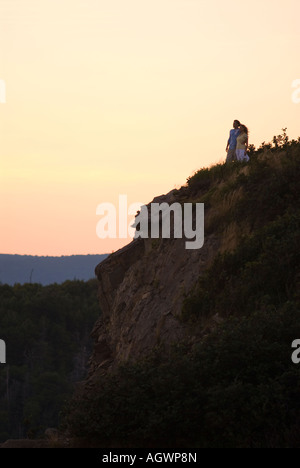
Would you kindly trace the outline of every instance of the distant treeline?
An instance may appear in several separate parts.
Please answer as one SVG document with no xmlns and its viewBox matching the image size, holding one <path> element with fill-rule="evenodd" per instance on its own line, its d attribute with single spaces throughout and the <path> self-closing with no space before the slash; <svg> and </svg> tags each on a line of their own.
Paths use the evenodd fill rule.
<svg viewBox="0 0 300 468">
<path fill-rule="evenodd" d="M 67 280 L 82 280 L 86 281 L 95 277 L 94 271 L 96 266 L 107 257 L 107 254 L 99 255 L 77 255 L 56 257 L 46 256 L 14 255 L 4 254 L 0 254 L 0 283 L 5 284 L 13 285 L 17 283 L 21 284 L 30 283 L 38 283 L 45 285 L 56 283 L 61 283 Z"/>
</svg>

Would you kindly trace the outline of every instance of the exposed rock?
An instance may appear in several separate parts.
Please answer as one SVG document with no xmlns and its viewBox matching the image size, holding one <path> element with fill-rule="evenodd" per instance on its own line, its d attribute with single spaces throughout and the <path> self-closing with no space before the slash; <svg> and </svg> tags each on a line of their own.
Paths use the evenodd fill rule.
<svg viewBox="0 0 300 468">
<path fill-rule="evenodd" d="M 94 351 L 90 361 L 89 382 L 96 375 L 123 361 L 130 359 L 135 359 L 147 353 L 161 342 L 169 345 L 186 337 L 188 327 L 179 320 L 185 295 L 190 292 L 199 276 L 204 271 L 214 258 L 220 245 L 220 240 L 214 236 L 206 236 L 204 245 L 201 249 L 189 250 L 185 248 L 185 239 L 137 239 L 118 251 L 112 254 L 97 266 L 95 271 L 99 281 L 99 301 L 102 315 L 95 325 L 92 334 L 95 341 Z M 154 199 L 155 202 L 163 202 L 173 203 L 176 199 L 176 190 L 168 194 Z"/>
</svg>

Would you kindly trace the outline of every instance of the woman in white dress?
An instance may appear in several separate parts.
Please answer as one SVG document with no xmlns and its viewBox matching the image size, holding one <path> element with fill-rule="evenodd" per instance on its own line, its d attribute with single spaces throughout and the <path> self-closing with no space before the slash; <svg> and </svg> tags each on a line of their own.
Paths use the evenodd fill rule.
<svg viewBox="0 0 300 468">
<path fill-rule="evenodd" d="M 241 125 L 240 128 L 240 132 L 237 138 L 237 142 L 236 153 L 237 161 L 242 162 L 248 162 L 249 158 L 246 151 L 247 151 L 248 145 L 248 129 L 245 125 Z"/>
</svg>

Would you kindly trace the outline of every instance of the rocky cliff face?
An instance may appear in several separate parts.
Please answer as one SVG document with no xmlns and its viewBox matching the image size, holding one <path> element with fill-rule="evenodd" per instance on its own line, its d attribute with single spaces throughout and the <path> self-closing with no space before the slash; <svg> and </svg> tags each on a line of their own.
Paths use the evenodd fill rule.
<svg viewBox="0 0 300 468">
<path fill-rule="evenodd" d="M 99 280 L 99 302 L 102 313 L 93 330 L 92 335 L 95 341 L 94 351 L 90 361 L 89 380 L 124 360 L 135 359 L 147 353 L 157 345 L 161 343 L 169 345 L 182 339 L 189 333 L 186 327 L 179 319 L 184 298 L 192 289 L 198 277 L 207 267 L 216 255 L 220 241 L 214 236 L 205 236 L 205 242 L 203 248 L 196 250 L 186 250 L 185 245 L 185 239 L 137 239 L 118 251 L 112 254 L 96 267 L 96 274 Z M 171 191 L 168 195 L 155 198 L 153 202 L 165 202 L 184 201 L 184 191 Z"/>
</svg>

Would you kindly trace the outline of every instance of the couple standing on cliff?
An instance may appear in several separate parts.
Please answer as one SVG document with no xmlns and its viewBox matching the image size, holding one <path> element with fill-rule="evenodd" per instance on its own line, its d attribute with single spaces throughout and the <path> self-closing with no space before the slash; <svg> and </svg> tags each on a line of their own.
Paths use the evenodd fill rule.
<svg viewBox="0 0 300 468">
<path fill-rule="evenodd" d="M 248 162 L 249 158 L 247 154 L 248 142 L 248 128 L 237 120 L 234 120 L 233 124 L 233 128 L 230 132 L 229 138 L 227 143 L 226 150 L 227 154 L 226 163 L 235 162 L 233 161 L 244 162 Z"/>
</svg>

